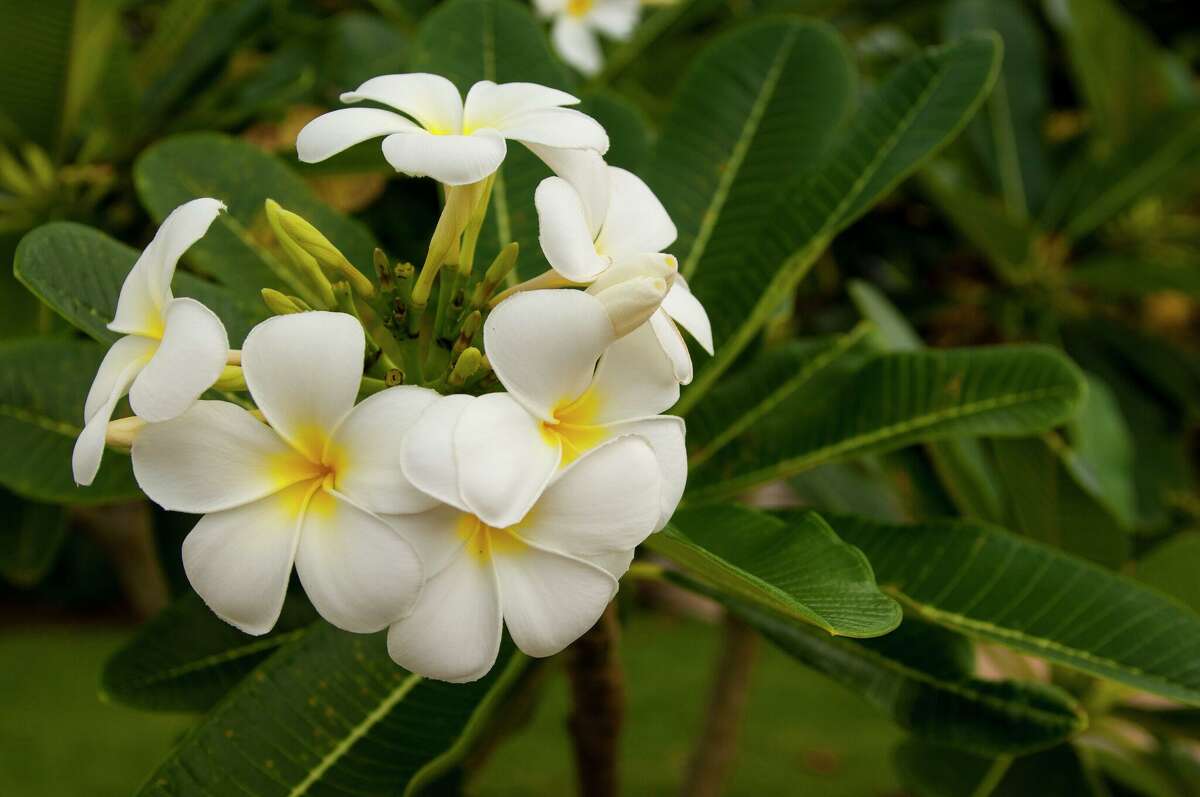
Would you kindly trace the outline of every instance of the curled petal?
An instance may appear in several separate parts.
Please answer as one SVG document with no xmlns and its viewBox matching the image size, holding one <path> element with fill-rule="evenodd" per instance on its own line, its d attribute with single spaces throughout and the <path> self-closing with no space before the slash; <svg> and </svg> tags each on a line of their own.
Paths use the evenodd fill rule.
<svg viewBox="0 0 1200 797">
<path fill-rule="evenodd" d="M 98 472 L 105 447 L 107 427 L 117 403 L 125 394 L 136 377 L 153 355 L 158 342 L 139 336 L 127 336 L 118 340 L 109 350 L 102 361 L 85 401 L 84 414 L 85 424 L 74 446 L 72 457 L 72 469 L 75 482 L 82 486 L 90 485 Z"/>
<path fill-rule="evenodd" d="M 162 333 L 164 309 L 171 300 L 171 283 L 178 260 L 190 247 L 204 235 L 225 205 L 217 199 L 199 197 L 175 208 L 161 224 L 154 238 L 138 259 L 122 286 L 114 319 L 107 327 L 114 332 L 158 338 Z"/>
<path fill-rule="evenodd" d="M 385 514 L 422 512 L 438 505 L 438 500 L 415 487 L 404 475 L 401 463 L 403 443 L 406 435 L 426 409 L 439 398 L 435 391 L 415 386 L 400 386 L 384 390 L 366 399 L 352 409 L 335 432 L 331 445 L 333 457 L 336 462 L 336 489 L 370 511 Z"/>
<path fill-rule="evenodd" d="M 624 435 L 633 435 L 644 440 L 649 444 L 658 463 L 661 479 L 660 486 L 659 517 L 653 531 L 659 531 L 667 524 L 677 508 L 685 489 L 688 469 L 685 441 L 685 425 L 683 419 L 673 416 L 657 416 L 613 424 L 608 427 L 609 433 L 615 436 Z"/>
<path fill-rule="evenodd" d="M 538 290 L 515 294 L 499 304 L 490 314 L 484 327 L 485 347 L 496 375 L 509 392 L 531 412 L 548 421 L 554 421 L 554 409 L 571 402 L 585 391 L 591 381 L 597 359 L 614 340 L 614 331 L 603 304 L 593 297 L 576 290 Z"/>
<path fill-rule="evenodd" d="M 641 417 L 657 415 L 669 408 L 678 400 L 680 391 L 671 362 L 664 353 L 650 324 L 644 324 L 609 347 L 599 362 L 590 392 L 594 399 L 595 412 L 589 422 L 600 426 Z"/>
<path fill-rule="evenodd" d="M 468 92 L 464 105 L 463 127 L 465 132 L 483 128 L 500 129 L 506 120 L 526 112 L 577 104 L 581 101 L 572 95 L 559 90 L 538 84 L 525 82 L 514 82 L 499 84 L 486 80 L 475 83 Z"/>
<path fill-rule="evenodd" d="M 445 504 L 467 511 L 459 490 L 459 473 L 454 450 L 454 431 L 463 412 L 476 399 L 463 395 L 452 395 L 437 399 L 428 407 L 405 436 L 401 449 L 401 466 L 404 477 L 419 490 Z"/>
<path fill-rule="evenodd" d="M 691 334 L 706 352 L 712 356 L 714 352 L 711 324 L 705 309 L 691 291 L 683 277 L 677 275 L 673 284 L 663 302 L 662 308 L 667 315 Z"/>
<path fill-rule="evenodd" d="M 616 335 L 622 337 L 641 327 L 658 311 L 669 288 L 669 283 L 659 277 L 634 277 L 597 292 L 594 296 L 603 304 Z"/>
<path fill-rule="evenodd" d="M 409 615 L 390 627 L 387 640 L 389 654 L 396 663 L 413 673 L 450 682 L 461 683 L 478 680 L 490 670 L 497 657 L 501 640 L 502 620 L 499 595 L 493 568 L 486 562 L 465 553 L 456 557 L 426 584 L 417 605 Z"/>
<path fill-rule="evenodd" d="M 166 309 L 163 337 L 153 357 L 135 380 L 130 391 L 130 404 L 136 415 L 151 423 L 168 420 L 184 412 L 218 379 L 226 363 L 229 347 L 226 330 L 218 317 L 200 302 L 188 297 L 171 300 Z"/>
<path fill-rule="evenodd" d="M 684 385 L 689 384 L 693 377 L 693 366 L 689 350 L 680 332 L 666 312 L 661 309 L 651 317 L 649 324 L 662 351 L 670 363 L 675 378 L 679 384 Z"/>
<path fill-rule="evenodd" d="M 456 134 L 462 131 L 463 102 L 454 83 L 439 75 L 424 73 L 411 73 L 378 76 L 365 82 L 354 91 L 343 93 L 340 100 L 349 103 L 368 100 L 388 105 L 409 115 L 432 133 L 447 134 Z"/>
<path fill-rule="evenodd" d="M 561 275 L 572 282 L 589 283 L 609 266 L 609 261 L 596 252 L 591 229 L 592 225 L 580 194 L 566 181 L 558 177 L 548 177 L 540 183 L 535 192 L 535 202 L 539 223 L 539 242 L 548 262 Z"/>
<path fill-rule="evenodd" d="M 321 489 L 315 493 L 304 511 L 300 539 L 295 561 L 298 575 L 310 600 L 324 619 L 342 629 L 359 633 L 376 632 L 407 615 L 415 604 L 423 581 L 421 564 L 415 549 L 381 518 L 358 507 L 341 495 Z"/>
<path fill-rule="evenodd" d="M 551 147 L 526 142 L 527 148 L 546 164 L 556 175 L 570 184 L 578 193 L 584 208 L 589 227 L 589 240 L 594 241 L 600 230 L 606 215 L 610 194 L 608 165 L 597 151 L 588 149 L 570 149 Z"/>
<path fill-rule="evenodd" d="M 279 616 L 285 596 L 299 536 L 299 509 L 313 490 L 308 484 L 299 484 L 274 495 L 237 508 L 204 515 L 184 540 L 182 554 L 184 569 L 193 588 L 218 617 L 248 634 L 261 635 L 271 630 Z"/>
<path fill-rule="evenodd" d="M 609 139 L 603 127 L 591 117 L 579 111 L 568 108 L 552 108 L 541 110 L 528 111 L 505 119 L 497 129 L 506 138 L 543 146 L 576 149 L 591 149 L 602 155 L 609 149 Z"/>
<path fill-rule="evenodd" d="M 567 15 L 556 18 L 551 31 L 551 40 L 556 53 L 568 64 L 587 76 L 592 76 L 598 73 L 603 65 L 603 55 L 595 33 L 579 20 Z"/>
<path fill-rule="evenodd" d="M 611 193 L 608 213 L 597 241 L 602 250 L 615 257 L 628 254 L 665 251 L 677 237 L 677 230 L 665 208 L 644 181 L 627 170 L 609 166 Z"/>
<path fill-rule="evenodd" d="M 537 501 L 559 465 L 562 452 L 558 436 L 546 433 L 541 422 L 507 394 L 495 393 L 481 396 L 466 406 L 454 430 L 454 451 L 459 473 L 459 489 L 464 503 L 472 513 L 493 528 L 505 528 L 519 522 Z"/>
<path fill-rule="evenodd" d="M 335 110 L 322 115 L 307 124 L 299 133 L 296 141 L 297 155 L 302 162 L 309 163 L 320 162 L 364 141 L 386 135 L 420 129 L 415 123 L 400 115 L 387 110 L 371 108 L 349 108 Z"/>
<path fill-rule="evenodd" d="M 477 182 L 496 171 L 504 159 L 507 149 L 504 138 L 494 131 L 482 130 L 470 135 L 434 135 L 419 130 L 387 136 L 383 143 L 383 151 L 386 159 L 397 171 L 414 176 L 428 176 L 448 185 L 465 185 Z"/>
<path fill-rule="evenodd" d="M 349 314 L 328 312 L 306 312 L 271 318 L 255 326 L 246 338 L 242 352 L 243 372 L 250 392 L 259 408 L 275 430 L 312 461 L 321 461 L 328 438 L 354 405 L 362 375 L 365 338 L 359 322 Z"/>
<path fill-rule="evenodd" d="M 134 439 L 132 453 L 134 473 L 143 491 L 160 506 L 174 511 L 202 513 L 226 510 L 264 498 L 301 481 L 309 481 L 322 474 L 319 468 L 293 449 L 271 429 L 237 405 L 221 401 L 200 401 L 182 415 L 166 422 L 147 425 Z"/>
</svg>

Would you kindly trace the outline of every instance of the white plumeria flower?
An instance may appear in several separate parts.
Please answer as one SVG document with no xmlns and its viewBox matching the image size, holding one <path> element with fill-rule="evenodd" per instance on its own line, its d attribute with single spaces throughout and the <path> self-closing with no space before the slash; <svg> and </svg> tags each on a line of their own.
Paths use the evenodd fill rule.
<svg viewBox="0 0 1200 797">
<path fill-rule="evenodd" d="M 541 181 L 534 195 L 539 219 L 539 241 L 552 269 L 569 282 L 591 285 L 592 293 L 645 273 L 641 265 L 648 262 L 644 254 L 663 252 L 675 239 L 678 233 L 665 208 L 644 181 L 624 169 L 605 165 L 599 156 L 581 153 L 555 159 L 550 165 L 559 174 Z M 691 357 L 676 324 L 685 328 L 710 355 L 714 351 L 709 317 L 681 275 L 675 274 L 660 310 L 651 317 L 650 324 L 680 384 L 690 384 L 694 372 Z"/>
<path fill-rule="evenodd" d="M 383 155 L 397 171 L 416 176 L 428 176 L 448 185 L 474 184 L 496 171 L 507 153 L 506 139 L 519 141 L 536 149 L 589 149 L 601 153 L 607 151 L 609 140 L 602 126 L 583 112 L 563 107 L 580 101 L 566 92 L 532 83 L 496 83 L 482 80 L 471 87 L 464 102 L 454 84 L 437 74 L 414 73 L 379 76 L 366 81 L 357 90 L 340 95 L 343 102 L 373 101 L 393 108 L 408 116 L 378 108 L 344 108 L 324 114 L 303 127 L 297 139 L 297 153 L 302 162 L 319 162 L 363 141 L 383 135 Z"/>
<path fill-rule="evenodd" d="M 658 467 L 650 447 L 638 437 L 620 437 L 580 458 L 547 488 L 531 511 L 517 523 L 498 528 L 476 516 L 455 489 L 459 468 L 470 463 L 457 458 L 453 442 L 457 415 L 463 406 L 485 402 L 489 397 L 448 396 L 435 402 L 411 431 L 404 448 L 418 451 L 420 471 L 437 474 L 436 487 L 447 505 L 423 514 L 395 517 L 394 527 L 419 550 L 428 580 L 413 612 L 389 628 L 388 653 L 402 667 L 424 676 L 455 682 L 474 681 L 488 672 L 495 661 L 504 624 L 518 647 L 528 655 L 543 657 L 560 651 L 594 625 L 619 588 L 617 580 L 628 568 L 635 548 L 651 533 L 658 515 L 659 498 Z M 419 430 L 424 434 L 413 447 L 413 435 Z"/>
<path fill-rule="evenodd" d="M 662 365 L 664 356 L 647 324 L 619 340 L 601 300 L 576 290 L 544 290 L 518 293 L 494 308 L 485 325 L 485 348 L 496 375 L 509 392 L 488 394 L 473 400 L 441 401 L 429 411 L 438 415 L 439 423 L 420 422 L 406 438 L 402 458 L 405 473 L 414 485 L 448 503 L 457 503 L 492 527 L 504 529 L 521 521 L 559 470 L 608 439 L 633 433 L 642 437 L 651 445 L 661 473 L 656 530 L 666 524 L 682 496 L 687 470 L 683 419 L 659 414 L 677 402 L 680 386 Z M 428 452 L 452 446 L 457 461 L 456 482 L 426 465 Z"/>
<path fill-rule="evenodd" d="M 228 337 L 222 322 L 211 310 L 192 298 L 174 298 L 170 285 L 179 257 L 204 235 L 224 205 L 216 199 L 204 198 L 190 201 L 171 211 L 122 284 L 114 319 L 107 329 L 125 335 L 115 342 L 102 361 L 85 401 L 84 426 L 74 448 L 72 460 L 74 480 L 83 487 L 92 483 L 99 469 L 104 449 L 107 426 L 119 400 L 127 393 L 134 413 L 148 422 L 163 421 L 183 413 L 220 377 L 229 353 Z"/>
<path fill-rule="evenodd" d="M 621 42 L 629 38 L 638 23 L 640 0 L 535 0 L 536 7 L 542 16 L 554 18 L 551 37 L 555 50 L 564 61 L 587 76 L 595 75 L 603 67 L 603 56 L 597 37 L 598 32 Z"/>
<path fill-rule="evenodd" d="M 190 584 L 219 617 L 249 634 L 262 634 L 273 628 L 281 609 L 293 565 L 310 600 L 324 618 L 344 630 L 374 632 L 405 616 L 415 602 L 423 579 L 417 552 L 380 515 L 430 510 L 438 502 L 413 488 L 404 477 L 398 457 L 404 432 L 438 395 L 418 386 L 389 388 L 354 406 L 362 375 L 364 333 L 355 318 L 341 313 L 309 312 L 272 318 L 254 327 L 244 343 L 242 362 L 247 386 L 267 424 L 236 404 L 205 400 L 174 420 L 147 426 L 135 439 L 132 450 L 134 473 L 145 494 L 166 509 L 204 515 L 183 542 L 183 562 Z"/>
</svg>

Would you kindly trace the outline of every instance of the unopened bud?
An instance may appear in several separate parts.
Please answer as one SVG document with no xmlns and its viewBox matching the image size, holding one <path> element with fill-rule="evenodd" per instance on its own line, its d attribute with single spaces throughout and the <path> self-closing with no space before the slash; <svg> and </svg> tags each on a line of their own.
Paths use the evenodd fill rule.
<svg viewBox="0 0 1200 797">
<path fill-rule="evenodd" d="M 305 311 L 306 306 L 302 307 L 298 300 L 273 289 L 265 288 L 260 291 L 263 300 L 270 311 L 276 315 L 282 315 L 299 313 Z"/>
<path fill-rule="evenodd" d="M 665 280 L 669 289 L 677 273 L 677 259 L 670 255 L 661 253 L 648 253 L 619 257 L 589 286 L 589 293 L 595 294 L 626 281 L 641 277 L 659 278 Z"/>
<path fill-rule="evenodd" d="M 475 374 L 479 367 L 482 359 L 482 354 L 478 348 L 470 347 L 463 351 L 456 362 L 448 380 L 450 384 L 457 387 L 463 385 L 465 381 Z"/>
<path fill-rule="evenodd" d="M 668 282 L 660 277 L 637 277 L 619 283 L 595 293 L 595 297 L 604 305 L 617 337 L 621 337 L 635 330 L 648 320 L 659 308 L 669 288 Z"/>
<path fill-rule="evenodd" d="M 516 267 L 519 253 L 519 246 L 517 242 L 511 242 L 502 248 L 486 271 L 482 279 L 477 285 L 472 298 L 472 304 L 481 307 L 487 303 L 495 291 L 496 287 L 500 285 Z"/>
<path fill-rule="evenodd" d="M 335 300 L 331 284 L 321 269 L 316 259 L 296 240 L 285 222 L 288 216 L 294 216 L 280 206 L 273 199 L 265 199 L 265 208 L 267 220 L 282 248 L 296 267 L 298 274 L 307 285 L 314 289 L 316 297 L 324 310 L 335 306 Z"/>
<path fill-rule="evenodd" d="M 242 367 L 235 365 L 226 365 L 217 380 L 213 385 L 214 389 L 225 391 L 245 391 L 247 387 Z"/>
<path fill-rule="evenodd" d="M 131 416 L 126 418 L 110 421 L 106 428 L 105 443 L 109 448 L 128 453 L 138 433 L 146 426 L 146 422 L 137 416 Z"/>
<path fill-rule="evenodd" d="M 458 355 L 468 347 L 478 331 L 482 321 L 482 315 L 479 309 L 471 312 L 464 321 L 461 327 L 459 335 L 453 346 L 452 355 Z"/>
<path fill-rule="evenodd" d="M 374 286 L 369 279 L 350 263 L 340 250 L 309 222 L 300 216 L 279 206 L 271 200 L 267 200 L 269 206 L 274 204 L 276 218 L 279 224 L 295 242 L 301 248 L 315 259 L 320 266 L 332 272 L 335 277 L 346 279 L 357 294 L 370 299 L 375 293 Z"/>
</svg>

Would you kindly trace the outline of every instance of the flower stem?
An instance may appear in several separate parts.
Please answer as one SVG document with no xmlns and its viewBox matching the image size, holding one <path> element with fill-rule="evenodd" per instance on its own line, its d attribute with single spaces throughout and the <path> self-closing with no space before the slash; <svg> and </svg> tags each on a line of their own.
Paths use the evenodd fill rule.
<svg viewBox="0 0 1200 797">
<path fill-rule="evenodd" d="M 566 666 L 572 697 L 572 709 L 568 721 L 574 752 L 580 797 L 615 797 L 619 792 L 618 760 L 619 735 L 625 711 L 624 678 L 618 651 L 620 628 L 615 604 L 610 604 L 595 626 L 572 644 L 567 651 Z"/>
</svg>

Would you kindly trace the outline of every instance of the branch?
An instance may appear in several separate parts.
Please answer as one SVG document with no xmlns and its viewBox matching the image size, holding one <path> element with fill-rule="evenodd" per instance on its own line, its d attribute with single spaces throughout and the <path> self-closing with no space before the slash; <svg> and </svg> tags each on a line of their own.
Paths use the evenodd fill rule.
<svg viewBox="0 0 1200 797">
<path fill-rule="evenodd" d="M 610 604 L 594 627 L 573 643 L 567 651 L 566 668 L 572 695 L 572 709 L 568 720 L 574 751 L 580 797 L 617 797 L 619 784 L 618 767 L 619 735 L 624 715 L 624 679 L 618 652 L 620 626 L 616 614 L 615 604 Z"/>
</svg>

